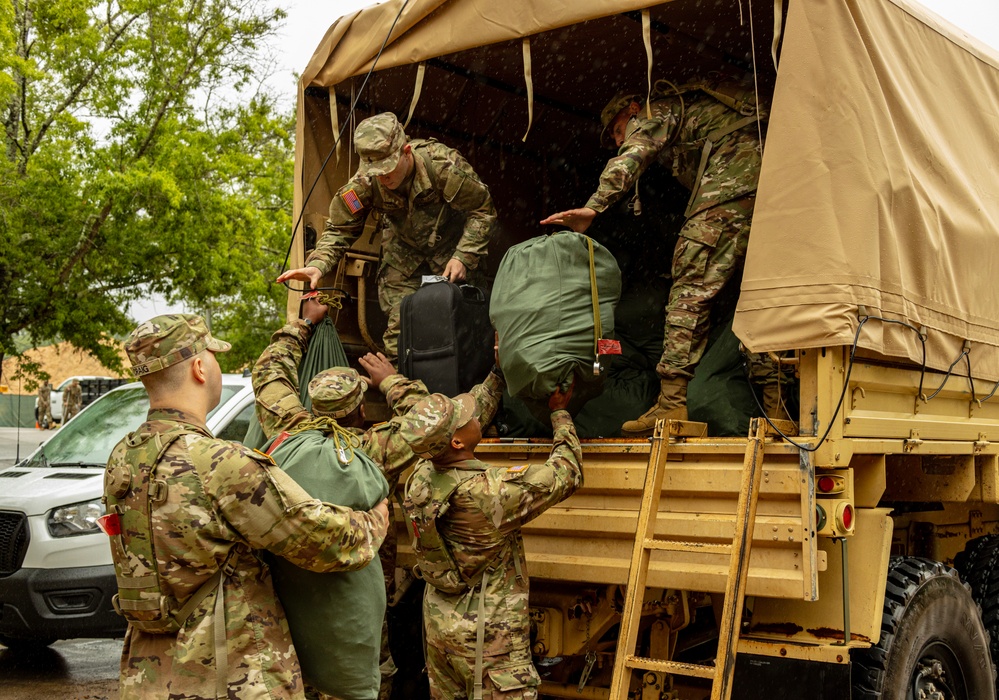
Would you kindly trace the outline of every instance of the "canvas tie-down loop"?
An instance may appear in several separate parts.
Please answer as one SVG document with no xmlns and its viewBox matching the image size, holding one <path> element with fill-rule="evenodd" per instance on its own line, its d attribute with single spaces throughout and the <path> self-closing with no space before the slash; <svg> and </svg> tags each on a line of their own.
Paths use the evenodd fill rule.
<svg viewBox="0 0 999 700">
<path fill-rule="evenodd" d="M 775 68 L 778 66 L 778 49 L 782 34 L 783 0 L 775 0 L 774 5 L 774 28 L 771 54 Z"/>
<path fill-rule="evenodd" d="M 403 129 L 407 128 L 412 118 L 421 95 L 424 79 L 426 67 L 425 62 L 418 63 L 413 96 L 412 97 L 408 115 L 403 125 Z"/>
<path fill-rule="evenodd" d="M 521 141 L 525 142 L 530 131 L 533 120 L 533 82 L 531 64 L 531 59 L 530 38 L 524 38 L 522 42 L 522 46 L 524 66 L 524 72 L 528 106 L 528 125 L 524 135 Z"/>
<path fill-rule="evenodd" d="M 651 40 L 651 24 L 650 11 L 647 9 L 641 12 L 643 38 L 647 60 L 647 82 L 646 117 L 652 119 L 651 106 L 653 59 Z"/>
<path fill-rule="evenodd" d="M 335 86 L 330 86 L 328 91 L 329 93 L 329 101 L 332 129 L 332 133 L 337 137 L 340 132 Z M 335 149 L 336 163 L 338 166 L 342 148 L 341 143 L 341 139 L 337 138 Z"/>
</svg>

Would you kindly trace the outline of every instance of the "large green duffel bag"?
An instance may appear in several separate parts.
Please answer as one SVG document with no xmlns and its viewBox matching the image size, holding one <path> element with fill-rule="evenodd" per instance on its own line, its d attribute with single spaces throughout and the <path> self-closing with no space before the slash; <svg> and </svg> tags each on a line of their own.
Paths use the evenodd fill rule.
<svg viewBox="0 0 999 700">
<path fill-rule="evenodd" d="M 373 700 L 377 698 L 380 682 L 379 658 L 382 623 L 386 606 L 386 593 L 381 564 L 378 557 L 365 567 L 354 571 L 322 573 L 305 570 L 279 557 L 268 555 L 276 592 L 284 607 L 305 680 L 317 689 L 343 700 Z M 339 461 L 334 441 L 316 429 L 289 436 L 270 452 L 279 466 L 312 496 L 326 502 L 349 507 L 355 510 L 369 510 L 388 495 L 389 487 L 378 466 L 357 446 L 346 465 Z"/>
<path fill-rule="evenodd" d="M 615 308 L 621 293 L 621 275 L 614 257 L 608 250 L 585 235 L 567 231 L 530 239 L 510 248 L 502 259 L 494 283 L 490 306 L 490 318 L 499 336 L 499 354 L 509 393 L 529 402 L 545 401 L 557 387 L 567 388 L 574 374 L 577 381 L 572 403 L 578 406 L 599 391 L 599 376 L 593 370 L 597 359 L 595 337 L 613 338 Z"/>
</svg>

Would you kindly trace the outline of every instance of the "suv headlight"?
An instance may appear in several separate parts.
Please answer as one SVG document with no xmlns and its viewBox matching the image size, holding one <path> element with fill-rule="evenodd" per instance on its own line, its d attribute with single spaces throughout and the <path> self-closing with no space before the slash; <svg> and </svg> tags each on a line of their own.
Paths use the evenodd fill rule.
<svg viewBox="0 0 999 700">
<path fill-rule="evenodd" d="M 92 501 L 64 506 L 55 509 L 50 512 L 47 520 L 47 524 L 50 534 L 54 537 L 64 537 L 78 535 L 100 533 L 96 520 L 105 514 L 100 498 Z"/>
</svg>

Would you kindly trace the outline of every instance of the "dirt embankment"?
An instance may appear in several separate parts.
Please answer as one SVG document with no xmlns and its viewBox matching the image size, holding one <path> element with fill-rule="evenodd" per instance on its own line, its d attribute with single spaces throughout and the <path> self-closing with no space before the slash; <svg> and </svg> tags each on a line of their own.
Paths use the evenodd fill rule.
<svg viewBox="0 0 999 700">
<path fill-rule="evenodd" d="M 40 364 L 41 370 L 50 374 L 52 386 L 56 387 L 67 378 L 74 376 L 101 376 L 120 377 L 129 375 L 108 369 L 92 356 L 87 353 L 74 348 L 68 343 L 61 343 L 30 350 L 24 353 L 26 360 Z M 36 390 L 28 388 L 29 378 L 17 378 L 19 363 L 17 358 L 4 359 L 0 376 L 0 387 L 6 386 L 10 394 L 35 394 Z M 122 358 L 124 368 L 129 365 L 123 346 L 118 351 Z"/>
</svg>

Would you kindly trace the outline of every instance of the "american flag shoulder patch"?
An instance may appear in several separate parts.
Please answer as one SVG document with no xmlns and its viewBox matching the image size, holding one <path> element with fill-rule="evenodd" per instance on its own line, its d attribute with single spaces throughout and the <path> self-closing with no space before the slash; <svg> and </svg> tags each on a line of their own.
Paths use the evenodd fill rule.
<svg viewBox="0 0 999 700">
<path fill-rule="evenodd" d="M 509 467 L 506 471 L 511 474 L 518 474 L 526 470 L 531 465 L 527 464 L 519 465 Z"/>
<path fill-rule="evenodd" d="M 364 206 L 353 189 L 350 189 L 340 195 L 349 211 L 354 214 L 360 212 L 364 207 Z"/>
</svg>

